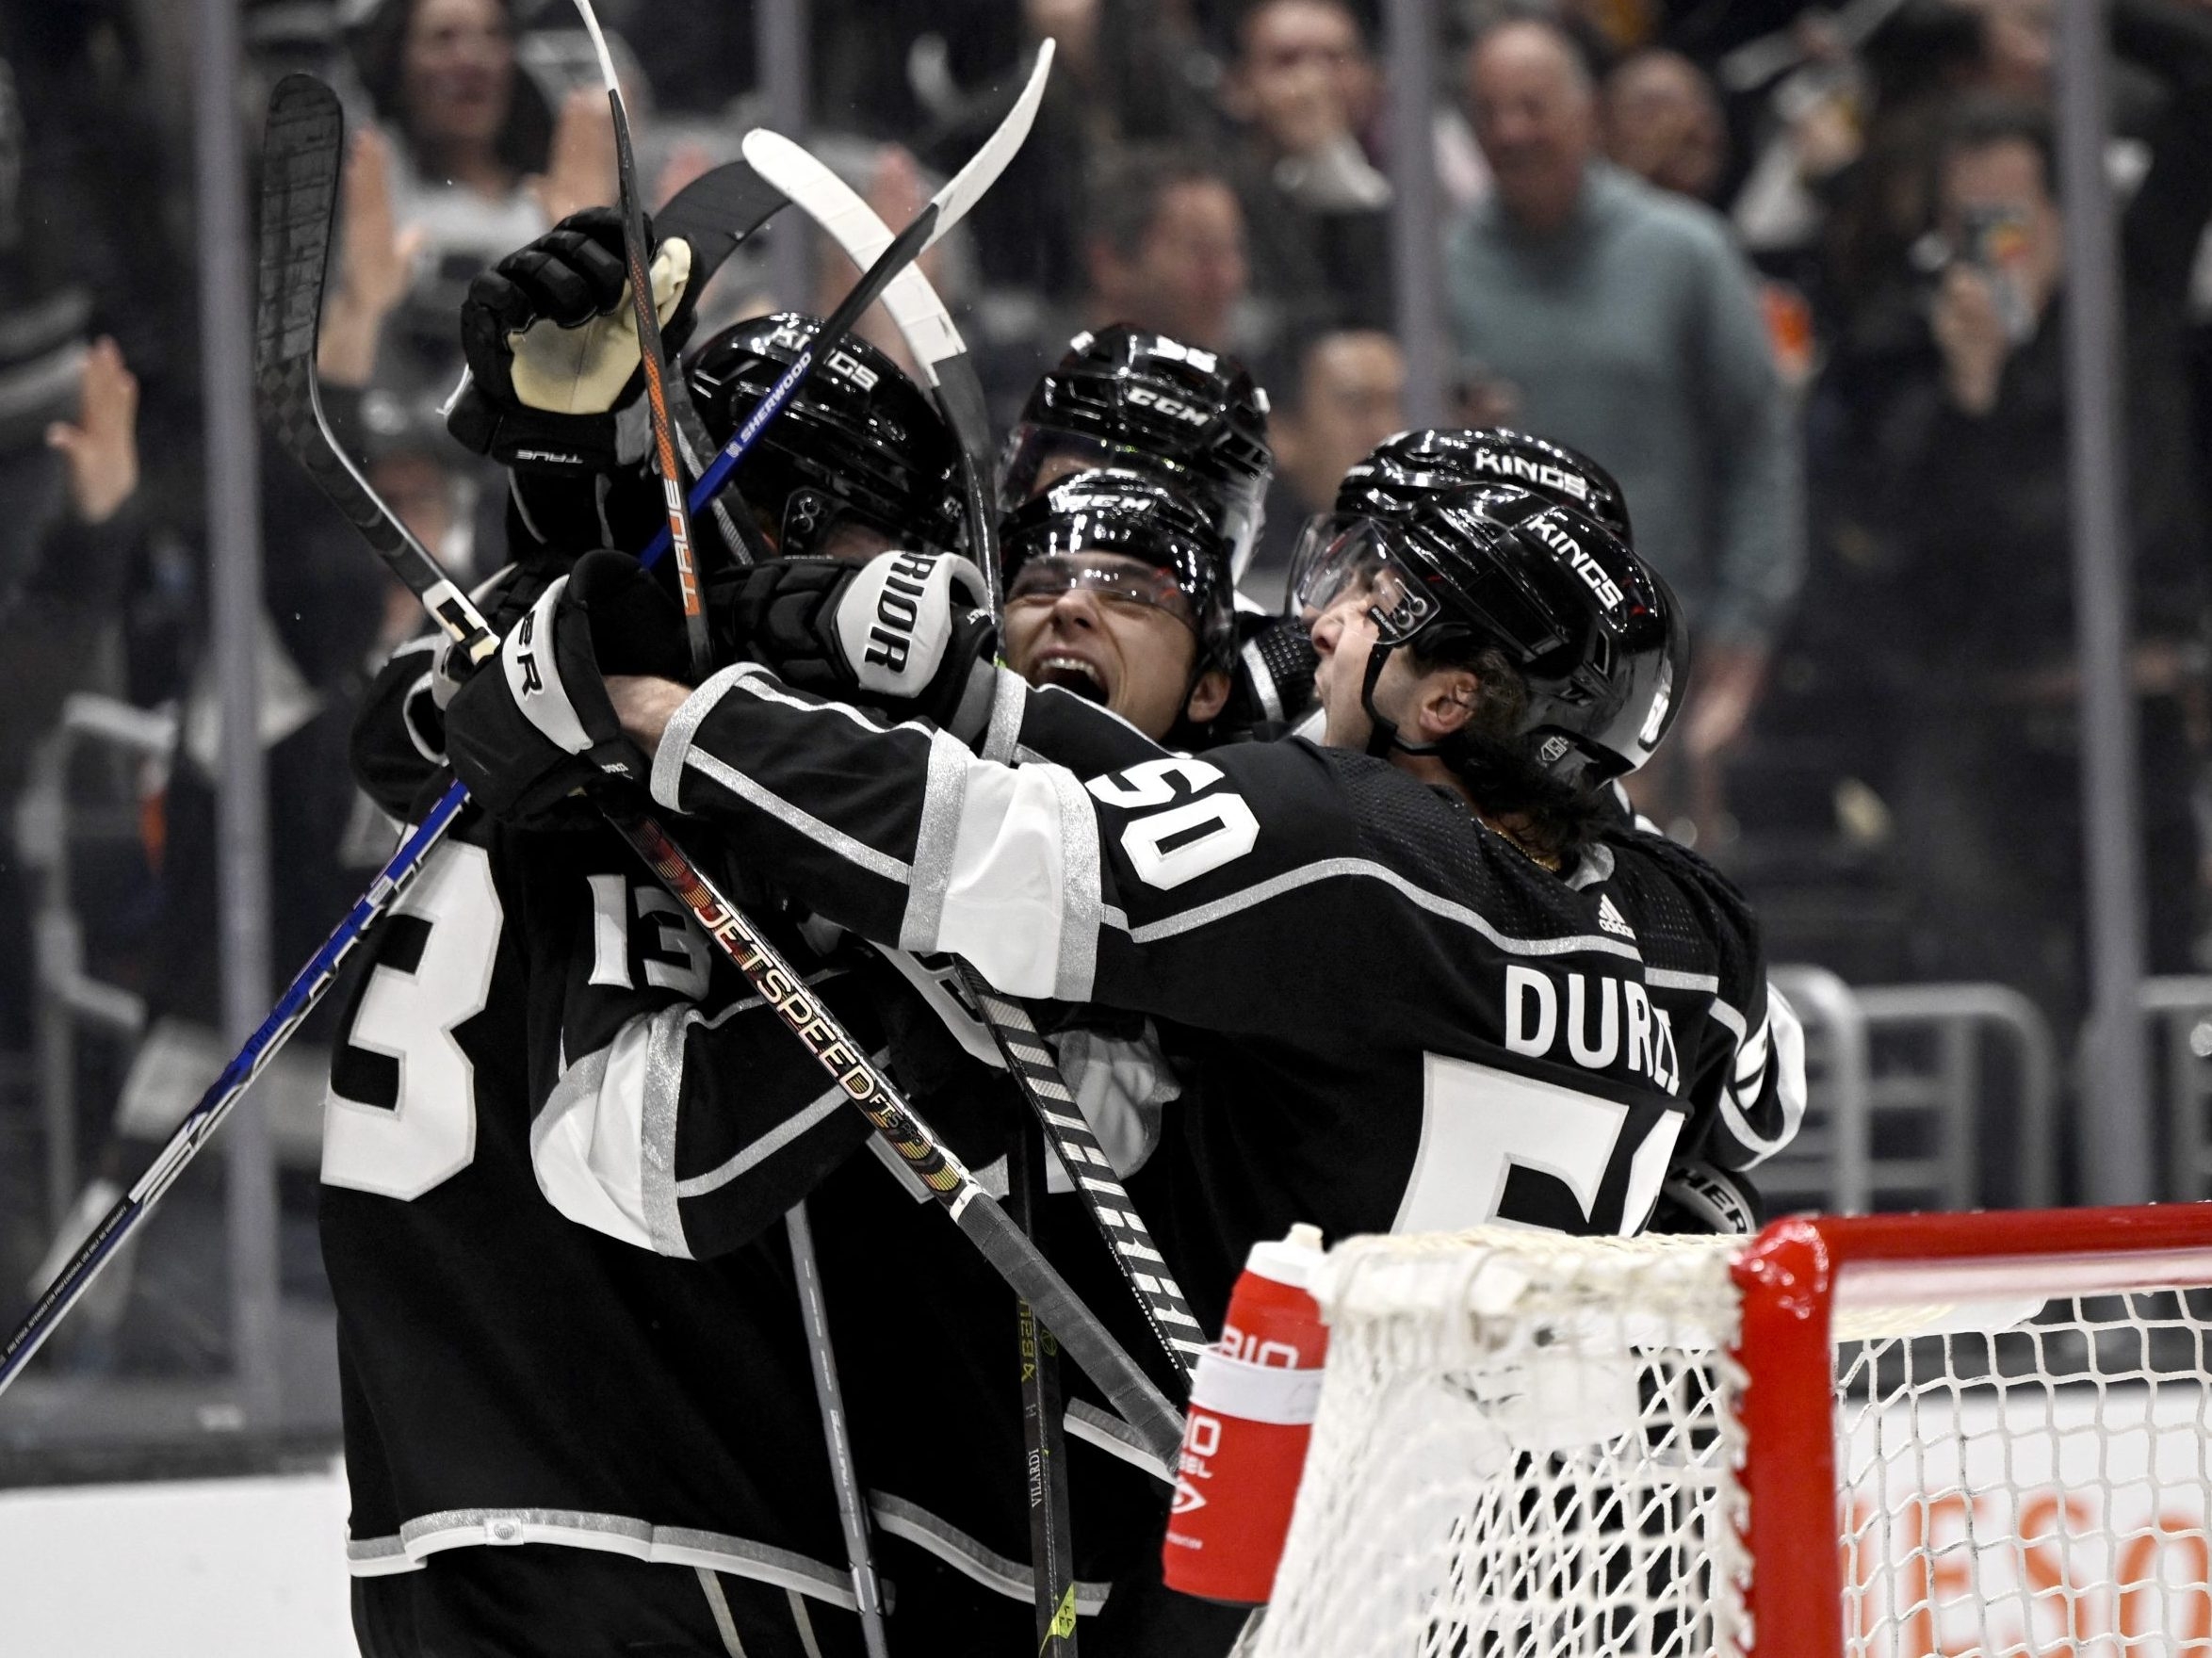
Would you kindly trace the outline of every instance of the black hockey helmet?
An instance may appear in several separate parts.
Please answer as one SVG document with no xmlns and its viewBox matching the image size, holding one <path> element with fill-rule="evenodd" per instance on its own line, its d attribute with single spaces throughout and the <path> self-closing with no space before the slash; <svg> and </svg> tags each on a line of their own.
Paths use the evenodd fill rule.
<svg viewBox="0 0 2212 1658">
<path fill-rule="evenodd" d="M 858 519 L 903 546 L 949 549 L 958 545 L 962 524 L 958 445 L 931 401 L 886 354 L 850 335 L 821 360 L 780 414 L 766 427 L 734 480 L 785 557 L 805 556 L 822 545 L 828 531 L 843 518 Z M 703 421 L 716 444 L 725 444 L 820 331 L 819 318 L 784 311 L 737 323 L 689 353 L 685 377 Z"/>
<path fill-rule="evenodd" d="M 1399 432 L 1382 443 L 1346 474 L 1339 488 L 1336 510 L 1389 515 L 1404 512 L 1427 496 L 1479 485 L 1501 485 L 1534 494 L 1579 511 L 1633 548 L 1634 541 L 1626 502 L 1617 482 L 1602 465 L 1569 447 L 1514 430 L 1426 428 Z"/>
<path fill-rule="evenodd" d="M 1110 466 L 1149 474 L 1179 489 L 1212 515 L 1241 575 L 1258 540 L 1274 461 L 1267 435 L 1267 397 L 1236 358 L 1183 344 L 1167 336 L 1119 324 L 1075 336 L 1060 363 L 1037 382 L 1008 439 L 1000 473 L 1000 510 L 1010 512 L 1037 491 L 1040 478 L 1051 482 L 1047 463 L 1063 460 L 1062 473 Z"/>
<path fill-rule="evenodd" d="M 1076 586 L 1096 587 L 1121 598 L 1166 610 L 1192 627 L 1199 642 L 1195 671 L 1228 667 L 1235 649 L 1234 588 L 1228 544 L 1201 507 L 1178 491 L 1135 470 L 1108 468 L 1072 475 L 1017 507 L 1003 521 L 1000 535 L 1002 587 L 1010 603 L 1026 596 L 1057 593 Z M 1082 568 L 1072 562 L 1079 554 L 1115 554 L 1154 568 L 1158 580 Z"/>
<path fill-rule="evenodd" d="M 1420 639 L 1426 649 L 1449 644 L 1456 636 L 1496 646 L 1525 681 L 1529 702 L 1517 732 L 1538 767 L 1569 782 L 1603 781 L 1643 765 L 1673 722 L 1687 669 L 1687 637 L 1680 607 L 1662 578 L 1618 537 L 1582 512 L 1529 491 L 1489 485 L 1427 495 L 1401 514 L 1342 513 L 1319 516 L 1308 524 L 1292 563 L 1291 590 L 1301 608 L 1320 611 L 1356 589 L 1370 594 L 1379 640 L 1370 658 L 1362 699 L 1375 729 L 1370 752 L 1411 748 L 1373 707 L 1373 692 L 1391 650 Z"/>
</svg>

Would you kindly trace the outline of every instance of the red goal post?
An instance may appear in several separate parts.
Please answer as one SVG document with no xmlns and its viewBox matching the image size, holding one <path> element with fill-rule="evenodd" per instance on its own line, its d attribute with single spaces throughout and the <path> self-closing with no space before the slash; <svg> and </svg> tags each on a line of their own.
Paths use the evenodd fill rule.
<svg viewBox="0 0 2212 1658">
<path fill-rule="evenodd" d="M 1262 1658 L 1432 1658 L 1491 1652 L 1521 1658 L 1986 1658 L 2077 1652 L 2088 1658 L 2212 1657 L 2212 1204 L 1784 1221 L 1754 1239 L 1574 1239 L 1501 1227 L 1447 1237 L 1356 1239 L 1330 1254 L 1315 1287 L 1331 1325 L 1329 1365 L 1297 1512 L 1257 1650 Z"/>
</svg>

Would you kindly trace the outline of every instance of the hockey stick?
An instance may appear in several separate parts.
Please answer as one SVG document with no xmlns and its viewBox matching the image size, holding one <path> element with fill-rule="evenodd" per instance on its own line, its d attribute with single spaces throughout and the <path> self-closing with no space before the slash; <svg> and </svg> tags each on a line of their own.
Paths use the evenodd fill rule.
<svg viewBox="0 0 2212 1658">
<path fill-rule="evenodd" d="M 866 275 L 693 485 L 689 501 L 694 512 L 719 492 L 743 444 L 781 408 L 814 366 L 911 262 L 960 221 L 998 177 L 1030 132 L 1052 59 L 1053 44 L 1049 39 L 1040 48 L 1027 85 L 1005 119 L 963 167 L 895 238 L 888 236 L 862 263 Z M 658 535 L 644 556 L 650 560 L 665 545 Z"/>
<path fill-rule="evenodd" d="M 961 1162 L 949 1152 L 831 1015 L 807 991 L 781 953 L 725 899 L 652 816 L 622 803 L 601 802 L 606 818 L 799 1036 L 814 1057 L 1017 1293 L 1026 1298 L 1157 1456 L 1172 1461 L 1181 1438 L 1180 1416 Z M 336 447 L 326 422 L 314 418 L 279 422 L 278 434 L 352 522 L 375 518 L 395 524 L 391 511 L 357 471 L 306 451 Z M 393 573 L 428 606 L 450 595 L 454 637 L 490 636 L 470 603 L 414 538 L 389 532 L 369 539 Z M 292 76 L 280 83 L 272 108 L 272 137 L 280 111 L 323 100 L 334 114 L 335 99 L 310 76 Z M 312 330 L 298 363 L 263 374 L 265 392 L 274 383 L 289 410 L 303 395 L 289 380 L 301 371 L 312 377 Z M 325 250 L 336 187 L 333 146 L 319 218 Z M 320 290 L 322 267 L 279 263 Z M 271 221 L 284 217 L 265 207 L 265 236 Z"/>
<path fill-rule="evenodd" d="M 1077 1646 L 1068 1477 L 1058 1356 L 1049 1331 L 1040 1327 L 1028 1302 L 1017 1303 L 1028 1482 L 1033 1581 L 1039 1658 L 1075 1658 Z M 1043 1182 L 1042 1147 L 1027 1125 L 1017 1120 L 1007 1150 L 1008 1209 L 1017 1226 L 1033 1237 L 1037 1222 L 1036 1198 Z"/>
<path fill-rule="evenodd" d="M 694 680 L 703 682 L 712 672 L 711 649 L 677 450 L 677 423 L 672 409 L 680 404 L 694 445 L 701 428 L 682 382 L 670 377 L 650 277 L 652 252 L 645 235 L 629 126 L 616 72 L 590 0 L 575 0 L 603 70 L 616 149 L 619 207 L 643 376 L 666 504 L 668 539 L 674 550 Z M 846 1432 L 831 1332 L 804 1197 L 787 1212 L 786 1224 L 837 1505 L 845 1540 L 863 1640 L 869 1658 L 888 1658 L 880 1589 L 874 1568 L 868 1513 Z M 749 543 L 732 540 L 730 548 L 743 558 L 753 556 Z M 725 533 L 735 528 L 727 513 L 722 514 Z"/>
<path fill-rule="evenodd" d="M 344 960 L 367 929 L 411 880 L 467 798 L 458 787 L 441 799 L 389 860 L 361 898 L 287 986 L 268 1015 L 190 1110 L 145 1172 L 106 1215 L 51 1283 L 0 1351 L 0 1392 L 4 1392 L 91 1284 L 111 1254 L 154 1207 L 333 982 Z"/>
<path fill-rule="evenodd" d="M 829 1339 L 826 1307 L 805 1200 L 787 1212 L 786 1224 L 825 1439 L 833 1466 L 833 1481 L 838 1493 L 838 1509 L 868 1658 L 887 1658 L 880 1582 L 874 1565 L 870 1521 L 854 1464 L 834 1350 Z"/>
<path fill-rule="evenodd" d="M 630 129 L 617 73 L 591 0 L 574 0 L 601 68 L 610 106 L 617 161 L 618 205 L 646 397 L 663 490 L 669 536 L 675 556 L 687 635 L 695 677 L 704 680 L 712 668 L 703 593 L 700 586 L 671 409 L 672 391 L 651 277 L 652 252 L 646 239 Z"/>
<path fill-rule="evenodd" d="M 997 992 L 968 963 L 958 964 L 963 985 L 1090 1212 L 1164 1350 L 1187 1376 L 1204 1347 L 1203 1331 L 1059 1071 L 1051 1052 L 1021 1001 Z M 981 383 L 947 308 L 919 268 L 908 268 L 890 282 L 884 302 L 920 366 L 961 451 L 971 549 L 998 592 L 997 524 L 982 480 L 990 433 Z M 755 128 L 741 148 L 758 174 L 827 231 L 856 264 L 877 259 L 890 234 L 870 204 L 815 155 L 778 134 Z"/>
</svg>

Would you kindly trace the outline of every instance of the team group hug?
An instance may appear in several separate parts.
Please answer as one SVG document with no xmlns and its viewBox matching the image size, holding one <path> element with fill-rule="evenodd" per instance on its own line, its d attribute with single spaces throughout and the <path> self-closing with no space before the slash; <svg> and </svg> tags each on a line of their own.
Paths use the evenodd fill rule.
<svg viewBox="0 0 2212 1658">
<path fill-rule="evenodd" d="M 608 822 L 649 811 L 987 1192 L 1162 1395 L 1186 1396 L 1182 1356 L 1216 1338 L 1246 1252 L 1306 1223 L 1326 1239 L 1504 1223 L 1575 1233 L 1748 1232 L 1761 1217 L 1749 1172 L 1793 1136 L 1805 1104 L 1801 1032 L 1767 979 L 1755 918 L 1722 875 L 1637 818 L 1622 785 L 1663 742 L 1695 670 L 1680 604 L 1635 549 L 1632 510 L 1597 458 L 1511 430 L 1417 429 L 1378 445 L 1302 531 L 1279 603 L 1239 597 L 1271 469 L 1265 394 L 1235 360 L 1121 325 L 1080 334 L 1034 387 L 997 464 L 994 534 L 978 534 L 959 442 L 926 387 L 857 335 L 833 340 L 692 530 L 704 660 L 673 561 L 640 561 L 666 520 L 617 216 L 574 215 L 476 280 L 462 318 L 471 372 L 448 429 L 508 471 L 507 566 L 474 596 L 500 643 L 479 662 L 433 633 L 398 650 L 366 697 L 351 740 L 356 779 L 393 821 L 415 823 L 458 775 L 473 802 L 364 947 L 341 1011 L 326 1111 L 320 1231 L 338 1313 L 355 1629 L 367 1658 L 452 1653 L 1026 1653 L 1037 1650 L 1039 1572 L 1057 1574 L 1090 1654 L 1227 1653 L 1247 1614 L 1167 1589 L 1160 1563 L 1177 1471 L 1083 1365 L 1038 1389 L 1054 1340 L 758 990 Z M 673 373 L 715 445 L 737 434 L 823 326 L 788 311 L 703 331 L 682 238 L 655 247 L 654 284 Z M 1048 1426 L 1065 1498 L 1063 1555 L 1033 1557 L 1032 1452 Z M 1036 1078 L 1077 1124 L 1097 1162 L 1039 1137 Z M 853 1571 L 854 1520 L 865 1520 L 881 1603 Z M 828 1436 L 816 1367 L 829 1356 L 842 1390 Z M 1163 1325 L 1134 1283 L 1180 1288 Z"/>
</svg>

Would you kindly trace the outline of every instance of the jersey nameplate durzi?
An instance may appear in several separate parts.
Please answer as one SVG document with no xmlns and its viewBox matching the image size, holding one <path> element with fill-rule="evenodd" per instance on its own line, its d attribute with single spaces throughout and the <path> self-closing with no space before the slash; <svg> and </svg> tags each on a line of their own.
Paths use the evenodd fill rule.
<svg viewBox="0 0 2212 1658">
<path fill-rule="evenodd" d="M 1642 983 L 1570 969 L 1557 976 L 1515 963 L 1505 967 L 1502 1029 L 1505 1048 L 1515 1054 L 1568 1062 L 1585 1070 L 1608 1071 L 1619 1066 L 1646 1078 L 1670 1095 L 1677 1093 L 1683 1078 L 1669 1013 L 1653 1002 Z"/>
</svg>

